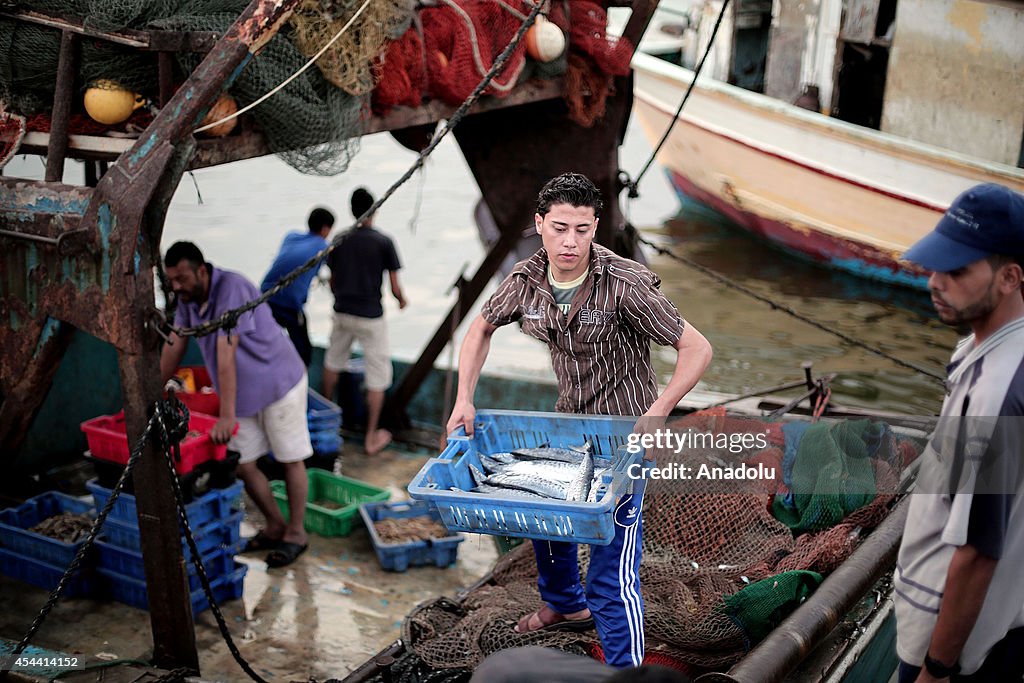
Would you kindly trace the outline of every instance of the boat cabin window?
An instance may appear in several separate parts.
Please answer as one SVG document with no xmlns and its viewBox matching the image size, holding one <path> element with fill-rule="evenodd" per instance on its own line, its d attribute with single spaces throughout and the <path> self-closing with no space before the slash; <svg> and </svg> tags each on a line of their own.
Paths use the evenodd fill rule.
<svg viewBox="0 0 1024 683">
<path fill-rule="evenodd" d="M 832 106 L 832 115 L 844 121 L 875 129 L 881 126 L 883 105 L 890 50 L 895 23 L 897 0 L 849 0 L 844 9 L 842 24 L 839 40 L 838 60 Z"/>
</svg>

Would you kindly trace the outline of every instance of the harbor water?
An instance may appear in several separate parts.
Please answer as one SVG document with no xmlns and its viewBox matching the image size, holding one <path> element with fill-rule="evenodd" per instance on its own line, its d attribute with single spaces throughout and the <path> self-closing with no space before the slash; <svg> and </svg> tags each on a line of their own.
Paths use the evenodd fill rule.
<svg viewBox="0 0 1024 683">
<path fill-rule="evenodd" d="M 682 210 L 680 200 L 656 163 L 640 184 L 640 196 L 623 207 L 632 223 L 653 239 L 763 295 L 873 347 L 941 374 L 957 334 L 936 321 L 927 294 L 879 284 L 834 272 L 774 249 L 701 207 Z M 935 414 L 941 401 L 941 386 L 935 381 L 861 349 L 722 285 L 675 261 L 649 252 L 650 265 L 663 279 L 663 288 L 684 317 L 710 339 L 716 355 L 700 387 L 722 392 L 745 392 L 801 378 L 800 362 L 814 361 L 815 372 L 838 372 L 834 397 L 845 404 L 922 414 Z M 195 241 L 214 264 L 242 272 L 258 283 L 268 268 L 285 233 L 305 229 L 305 219 L 312 206 L 325 205 L 337 215 L 336 232 L 351 225 L 347 197 L 361 184 L 379 196 L 416 158 L 384 133 L 362 138 L 361 149 L 346 173 L 330 178 L 303 176 L 272 156 L 199 171 L 184 179 L 171 205 L 164 234 L 164 247 L 181 238 Z M 399 275 L 410 305 L 400 312 L 394 299 L 385 296 L 393 355 L 409 361 L 417 357 L 456 298 L 449 288 L 461 271 L 470 277 L 485 255 L 471 214 L 480 194 L 454 140 L 447 139 L 428 160 L 424 170 L 400 188 L 380 210 L 376 224 L 395 239 L 404 266 Z M 485 371 L 527 377 L 551 377 L 550 362 L 545 347 L 511 327 L 496 333 Z M 325 345 L 329 334 L 332 298 L 327 285 L 314 286 L 306 309 L 314 342 Z M 620 154 L 622 169 L 635 174 L 649 155 L 651 146 L 633 121 Z M 670 375 L 675 354 L 671 349 L 654 349 L 654 358 L 663 381 Z M 450 349 L 443 353 L 438 364 L 450 363 Z"/>
<path fill-rule="evenodd" d="M 926 293 L 880 284 L 830 270 L 776 249 L 699 205 L 682 203 L 657 163 L 642 179 L 639 199 L 625 200 L 624 213 L 646 236 L 772 300 L 877 349 L 941 374 L 958 334 L 937 321 Z M 800 379 L 802 361 L 813 361 L 815 373 L 839 372 L 833 389 L 836 400 L 848 405 L 928 415 L 938 412 L 942 394 L 940 383 L 775 310 L 670 258 L 647 251 L 648 261 L 683 316 L 712 342 L 716 354 L 699 387 L 714 391 L 742 393 Z M 364 185 L 379 197 L 413 162 L 416 156 L 384 133 L 363 137 L 360 149 L 346 173 L 333 177 L 304 176 L 272 156 L 201 170 L 185 176 L 172 201 L 164 231 L 163 248 L 178 240 L 194 240 L 213 264 L 241 272 L 259 284 L 287 231 L 305 229 L 305 218 L 313 206 L 325 206 L 337 216 L 334 234 L 352 224 L 347 201 L 354 188 Z M 425 168 L 402 186 L 378 212 L 377 226 L 395 239 L 403 265 L 400 276 L 410 306 L 400 312 L 394 299 L 384 296 L 393 355 L 404 360 L 415 360 L 456 299 L 450 287 L 461 272 L 470 277 L 485 256 L 472 213 L 480 193 L 454 139 L 446 139 L 426 162 Z M 511 327 L 497 333 L 484 371 L 523 378 L 550 378 L 551 366 L 545 347 Z M 332 301 L 325 268 L 311 291 L 307 311 L 313 342 L 325 346 L 329 335 Z M 633 120 L 620 153 L 622 170 L 636 174 L 650 154 L 651 146 Z M 42 178 L 43 166 L 38 157 L 17 157 L 5 171 L 11 175 Z M 672 349 L 655 349 L 653 355 L 661 379 L 667 380 L 675 358 Z M 69 164 L 66 181 L 82 183 L 80 164 Z M 450 348 L 437 361 L 442 367 L 457 361 Z M 465 324 L 456 334 L 457 344 L 466 328 Z M 471 313 L 478 314 L 483 296 Z M 495 279 L 483 295 L 495 289 Z"/>
</svg>

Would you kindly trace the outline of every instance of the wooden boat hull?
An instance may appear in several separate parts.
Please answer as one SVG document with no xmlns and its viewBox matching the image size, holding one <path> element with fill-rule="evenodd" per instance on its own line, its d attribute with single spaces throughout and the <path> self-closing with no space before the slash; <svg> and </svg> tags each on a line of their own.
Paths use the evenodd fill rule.
<svg viewBox="0 0 1024 683">
<path fill-rule="evenodd" d="M 678 192 L 720 211 L 742 227 L 786 249 L 838 269 L 868 278 L 925 289 L 926 273 L 900 260 L 901 253 L 931 229 L 956 195 L 974 184 L 994 181 L 1024 192 L 1024 170 L 975 160 L 962 155 L 849 124 L 722 83 L 702 77 L 659 156 Z M 636 114 L 653 144 L 663 135 L 693 74 L 689 70 L 640 53 L 634 57 Z"/>
</svg>

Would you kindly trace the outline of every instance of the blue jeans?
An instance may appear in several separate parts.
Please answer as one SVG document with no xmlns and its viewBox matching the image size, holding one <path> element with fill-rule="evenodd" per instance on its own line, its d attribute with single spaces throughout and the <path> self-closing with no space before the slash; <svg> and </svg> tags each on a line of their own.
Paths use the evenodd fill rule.
<svg viewBox="0 0 1024 683">
<path fill-rule="evenodd" d="M 617 668 L 640 666 L 644 656 L 643 600 L 640 593 L 639 570 L 642 552 L 642 506 L 645 480 L 634 481 L 634 493 L 623 496 L 617 503 L 615 511 L 615 537 L 610 545 L 591 545 L 586 592 L 580 582 L 576 543 L 533 540 L 538 568 L 538 587 L 542 598 L 556 613 L 567 614 L 590 608 L 602 644 L 606 665 Z"/>
</svg>

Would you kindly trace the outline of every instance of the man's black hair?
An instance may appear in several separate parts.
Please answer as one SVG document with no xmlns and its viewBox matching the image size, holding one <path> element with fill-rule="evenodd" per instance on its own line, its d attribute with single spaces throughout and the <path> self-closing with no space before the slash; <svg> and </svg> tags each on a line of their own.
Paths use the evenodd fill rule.
<svg viewBox="0 0 1024 683">
<path fill-rule="evenodd" d="M 595 217 L 599 217 L 603 204 L 599 190 L 591 180 L 582 174 L 569 172 L 555 177 L 548 181 L 540 191 L 538 196 L 536 213 L 543 217 L 549 212 L 551 206 L 564 203 L 576 207 L 593 207 Z"/>
<path fill-rule="evenodd" d="M 203 254 L 194 243 L 187 241 L 179 241 L 171 245 L 165 254 L 164 262 L 165 267 L 176 267 L 182 261 L 188 261 L 194 269 L 206 264 Z"/>
<path fill-rule="evenodd" d="M 331 228 L 335 222 L 335 218 L 332 212 L 325 208 L 321 207 L 316 207 L 310 213 L 307 222 L 309 231 L 317 233 L 324 227 Z"/>
<path fill-rule="evenodd" d="M 1024 258 L 1020 255 L 1012 255 L 994 254 L 987 257 L 987 259 L 993 270 L 996 270 L 1004 265 L 1013 264 L 1019 265 L 1024 269 Z"/>
<path fill-rule="evenodd" d="M 375 200 L 372 194 L 365 187 L 359 187 L 351 194 L 350 204 L 351 212 L 354 218 L 358 218 L 371 208 Z"/>
</svg>

